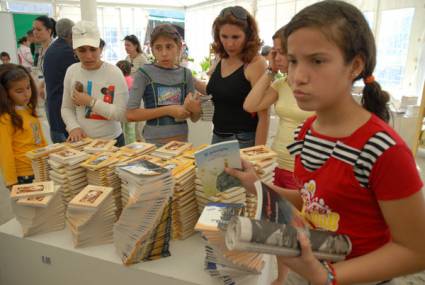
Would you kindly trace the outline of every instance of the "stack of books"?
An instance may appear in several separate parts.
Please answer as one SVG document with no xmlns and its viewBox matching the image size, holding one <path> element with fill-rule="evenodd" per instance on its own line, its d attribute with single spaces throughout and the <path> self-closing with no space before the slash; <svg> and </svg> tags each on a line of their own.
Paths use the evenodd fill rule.
<svg viewBox="0 0 425 285">
<path fill-rule="evenodd" d="M 59 151 L 66 147 L 62 144 L 53 144 L 45 147 L 33 150 L 26 153 L 26 155 L 31 161 L 33 172 L 34 172 L 35 180 L 39 182 L 44 181 L 49 181 L 49 173 L 50 167 L 48 163 L 49 154 Z"/>
<path fill-rule="evenodd" d="M 258 176 L 262 182 L 269 183 L 273 183 L 274 177 L 274 170 L 277 165 L 277 153 L 272 150 L 268 147 L 263 145 L 259 145 L 251 147 L 242 149 L 240 151 L 241 158 L 246 160 L 253 164 Z M 252 193 L 247 193 L 246 202 L 246 212 L 245 212 L 247 216 L 253 218 L 255 214 L 257 199 L 256 195 Z"/>
<path fill-rule="evenodd" d="M 95 154 L 101 152 L 115 151 L 115 147 L 114 146 L 116 142 L 116 140 L 115 139 L 111 140 L 99 139 L 93 139 L 90 143 L 85 146 L 84 147 L 84 151 L 88 153 Z"/>
<path fill-rule="evenodd" d="M 54 231 L 62 230 L 65 225 L 65 209 L 58 186 L 55 187 L 52 181 L 46 182 L 38 182 L 27 184 L 16 185 L 12 187 L 11 195 L 12 207 L 19 223 L 21 224 L 24 237 Z"/>
<path fill-rule="evenodd" d="M 196 190 L 195 192 L 198 205 L 198 212 L 202 213 L 204 206 L 211 202 L 234 203 L 240 203 L 245 204 L 246 200 L 246 191 L 241 185 L 239 180 L 229 175 L 224 171 L 225 167 L 241 168 L 241 162 L 239 150 L 239 143 L 235 140 L 211 145 L 195 153 L 196 165 L 197 165 L 195 185 L 196 183 Z"/>
<path fill-rule="evenodd" d="M 173 239 L 186 239 L 194 233 L 194 226 L 199 217 L 195 195 L 195 170 L 194 161 L 181 156 L 159 164 L 163 167 L 171 170 L 174 181 L 173 197 L 172 204 L 173 213 L 172 220 L 173 222 L 172 227 Z"/>
<path fill-rule="evenodd" d="M 168 143 L 152 152 L 151 155 L 167 160 L 178 156 L 182 154 L 185 151 L 191 148 L 192 144 L 191 143 L 176 141 L 172 141 Z"/>
<path fill-rule="evenodd" d="M 139 159 L 124 165 L 117 166 L 116 170 L 129 192 L 129 199 L 127 205 L 125 206 L 119 219 L 114 226 L 114 244 L 124 264 L 130 264 L 153 259 L 169 256 L 169 242 L 171 238 L 171 223 L 172 207 L 171 200 L 174 183 L 172 178 L 171 171 L 147 160 Z"/>
<path fill-rule="evenodd" d="M 196 230 L 201 232 L 207 242 L 206 249 L 205 270 L 212 276 L 218 278 L 226 284 L 243 284 L 246 277 L 251 274 L 260 274 L 264 265 L 263 256 L 257 253 L 250 253 L 235 251 L 231 251 L 226 248 L 225 239 L 225 231 L 229 222 L 233 216 L 238 216 L 243 215 L 244 208 L 244 204 L 214 203 L 210 203 L 204 209 L 195 227 Z"/>
<path fill-rule="evenodd" d="M 65 146 L 76 150 L 83 151 L 85 146 L 86 146 L 92 142 L 94 140 L 92 139 L 88 137 L 87 137 L 75 142 L 67 142 L 66 141 Z"/>
<path fill-rule="evenodd" d="M 113 225 L 116 220 L 114 200 L 112 196 L 112 188 L 98 186 L 88 185 L 77 195 L 70 201 L 66 214 L 67 223 L 72 233 L 74 245 L 76 247 L 84 247 L 108 243 L 112 243 L 112 236 Z"/>
<path fill-rule="evenodd" d="M 66 206 L 87 184 L 86 170 L 80 166 L 81 162 L 87 159 L 88 155 L 83 152 L 69 148 L 64 148 L 63 150 L 50 154 L 48 162 L 51 169 L 49 172 L 50 178 L 58 185 L 60 185 L 64 201 Z"/>
<path fill-rule="evenodd" d="M 94 185 L 107 187 L 111 187 L 113 190 L 112 196 L 113 195 L 116 208 L 116 215 L 118 219 L 123 207 L 122 201 L 121 186 L 121 180 L 115 171 L 115 165 L 130 159 L 129 155 L 127 153 L 117 152 L 116 153 L 110 152 L 103 152 L 92 156 L 80 165 L 87 170 L 87 179 L 89 185 Z"/>
<path fill-rule="evenodd" d="M 127 153 L 132 156 L 136 155 L 140 155 L 147 154 L 151 152 L 156 149 L 156 146 L 154 144 L 142 142 L 135 142 L 124 146 L 120 148 L 120 151 Z"/>
<path fill-rule="evenodd" d="M 201 120 L 204 121 L 212 121 L 213 116 L 214 112 L 214 105 L 211 99 L 212 99 L 212 96 L 210 95 L 206 95 L 208 96 L 202 96 L 200 97 L 201 103 Z"/>
</svg>

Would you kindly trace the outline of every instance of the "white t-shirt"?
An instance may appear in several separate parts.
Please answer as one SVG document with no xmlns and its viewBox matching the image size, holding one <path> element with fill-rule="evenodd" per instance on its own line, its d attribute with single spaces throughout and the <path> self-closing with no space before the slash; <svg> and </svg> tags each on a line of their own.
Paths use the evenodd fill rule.
<svg viewBox="0 0 425 285">
<path fill-rule="evenodd" d="M 25 67 L 30 69 L 33 65 L 33 58 L 32 56 L 30 47 L 21 44 L 18 50 L 19 61 L 21 65 Z"/>
<path fill-rule="evenodd" d="M 120 121 L 125 121 L 125 116 L 128 97 L 128 88 L 124 76 L 119 68 L 104 61 L 100 68 L 96 70 L 87 70 L 81 67 L 81 63 L 76 63 L 70 66 L 67 70 L 64 81 L 64 90 L 61 113 L 68 132 L 76 128 L 82 128 L 87 135 L 92 138 L 114 139 L 119 136 L 122 132 Z M 75 106 L 72 100 L 72 94 L 76 81 L 82 82 L 85 92 L 97 99 L 95 106 L 92 109 L 86 106 Z"/>
</svg>

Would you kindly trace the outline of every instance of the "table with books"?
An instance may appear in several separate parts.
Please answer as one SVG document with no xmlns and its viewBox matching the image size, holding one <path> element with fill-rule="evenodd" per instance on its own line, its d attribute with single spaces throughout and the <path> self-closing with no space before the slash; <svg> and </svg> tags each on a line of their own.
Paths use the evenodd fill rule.
<svg viewBox="0 0 425 285">
<path fill-rule="evenodd" d="M 84 248 L 74 248 L 70 231 L 67 227 L 64 230 L 22 238 L 22 229 L 16 218 L 0 226 L 0 284 L 114 284 L 165 284 L 222 284 L 219 280 L 210 276 L 204 270 L 205 253 L 204 249 L 205 243 L 198 234 L 182 241 L 171 241 L 171 256 L 153 261 L 139 263 L 131 266 L 124 266 L 113 245 L 109 244 Z M 269 284 L 274 275 L 270 274 L 272 257 L 265 255 L 265 265 L 261 275 L 250 275 L 243 284 Z"/>
</svg>

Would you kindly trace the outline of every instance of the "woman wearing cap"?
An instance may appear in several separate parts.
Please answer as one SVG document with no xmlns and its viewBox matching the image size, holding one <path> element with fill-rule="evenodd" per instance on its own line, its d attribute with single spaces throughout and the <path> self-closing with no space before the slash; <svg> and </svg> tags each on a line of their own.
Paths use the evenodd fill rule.
<svg viewBox="0 0 425 285">
<path fill-rule="evenodd" d="M 137 71 L 145 64 L 149 62 L 148 61 L 145 55 L 143 54 L 140 43 L 138 39 L 135 35 L 129 35 L 124 38 L 125 44 L 125 49 L 128 55 L 125 59 L 125 60 L 129 61 L 132 65 L 131 72 L 131 76 L 134 76 Z"/>
<path fill-rule="evenodd" d="M 223 9 L 213 23 L 213 32 L 214 40 L 212 47 L 215 53 L 221 60 L 212 68 L 213 72 L 206 88 L 207 94 L 211 94 L 215 107 L 213 118 L 214 129 L 212 143 L 237 139 L 241 148 L 262 144 L 266 143 L 269 120 L 267 109 L 256 113 L 248 113 L 243 108 L 243 102 L 251 89 L 267 68 L 266 60 L 258 54 L 262 43 L 259 38 L 257 25 L 254 18 L 243 8 L 239 6 L 234 6 Z M 196 82 L 196 87 L 202 91 L 201 83 Z"/>
<path fill-rule="evenodd" d="M 93 23 L 88 21 L 80 21 L 72 28 L 73 42 L 73 48 L 80 61 L 70 66 L 66 73 L 64 81 L 64 92 L 61 113 L 69 134 L 68 141 L 77 141 L 87 136 L 92 138 L 117 139 L 117 146 L 124 146 L 124 138 L 119 121 L 123 121 L 125 117 L 126 106 L 128 99 L 128 90 L 124 76 L 118 67 L 101 60 L 101 54 L 103 49 L 104 43 L 101 39 L 97 26 Z"/>
</svg>

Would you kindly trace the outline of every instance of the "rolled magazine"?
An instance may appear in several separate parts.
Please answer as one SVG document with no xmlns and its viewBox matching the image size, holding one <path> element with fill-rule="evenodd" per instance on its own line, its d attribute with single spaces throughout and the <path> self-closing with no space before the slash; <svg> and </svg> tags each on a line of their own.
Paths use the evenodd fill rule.
<svg viewBox="0 0 425 285">
<path fill-rule="evenodd" d="M 300 248 L 297 237 L 298 229 L 288 224 L 280 224 L 257 220 L 250 219 L 245 217 L 235 216 L 231 220 L 227 227 L 225 238 L 226 246 L 229 250 L 236 250 L 279 255 L 291 257 L 300 255 Z M 308 235 L 314 255 L 320 260 L 337 261 L 344 260 L 347 255 L 351 252 L 351 242 L 347 236 L 325 231 L 312 229 L 307 231 Z"/>
<path fill-rule="evenodd" d="M 299 231 L 305 232 L 309 238 L 314 255 L 320 260 L 337 261 L 344 260 L 347 255 L 351 253 L 352 245 L 348 236 L 325 230 L 315 229 L 306 221 L 298 210 L 288 201 L 279 195 L 264 183 L 256 182 L 257 206 L 255 219 L 251 219 L 246 217 L 236 216 L 232 217 L 227 227 L 225 237 L 226 249 L 233 250 L 272 254 L 286 256 L 296 256 L 300 255 L 300 248 L 297 235 Z"/>
</svg>

